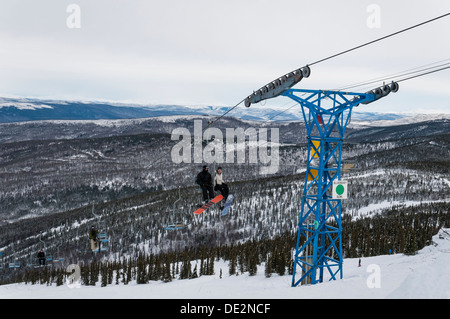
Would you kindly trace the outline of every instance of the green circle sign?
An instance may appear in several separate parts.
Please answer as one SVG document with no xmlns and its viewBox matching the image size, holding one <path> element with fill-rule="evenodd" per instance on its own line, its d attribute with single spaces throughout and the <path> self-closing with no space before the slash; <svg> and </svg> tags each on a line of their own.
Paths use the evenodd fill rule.
<svg viewBox="0 0 450 319">
<path fill-rule="evenodd" d="M 344 193 L 345 189 L 343 185 L 337 185 L 336 188 L 336 194 L 338 195 L 342 195 Z"/>
</svg>

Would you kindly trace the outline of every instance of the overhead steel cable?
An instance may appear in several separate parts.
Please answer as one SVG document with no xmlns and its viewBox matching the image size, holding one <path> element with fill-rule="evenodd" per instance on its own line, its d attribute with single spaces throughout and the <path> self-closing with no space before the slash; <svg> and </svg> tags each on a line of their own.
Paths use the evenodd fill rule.
<svg viewBox="0 0 450 319">
<path fill-rule="evenodd" d="M 278 78 L 250 94 L 244 101 L 246 107 L 264 100 L 276 97 L 280 95 L 287 90 L 302 80 L 302 78 L 308 78 L 310 74 L 310 66 L 326 61 L 333 58 L 358 49 L 369 45 L 405 32 L 432 22 L 445 17 L 450 16 L 450 12 L 428 20 L 398 31 L 349 49 L 335 54 L 317 61 L 310 63 L 305 66 L 288 73 Z M 225 113 L 227 114 L 234 109 L 237 105 Z"/>
<path fill-rule="evenodd" d="M 419 67 L 414 68 L 384 76 L 365 81 L 356 83 L 354 84 L 345 86 L 334 90 L 338 91 L 342 91 L 347 90 L 353 88 L 362 87 L 367 85 L 386 81 L 395 79 L 401 77 L 412 74 L 421 73 L 425 71 L 432 70 L 440 68 L 436 71 L 444 69 L 449 66 L 450 66 L 450 62 L 448 62 L 437 65 L 430 67 L 430 65 L 436 64 L 445 61 L 449 61 L 450 59 L 446 59 L 441 61 L 432 63 Z"/>
<path fill-rule="evenodd" d="M 380 41 L 394 36 L 410 30 L 421 26 L 432 22 L 445 17 L 450 16 L 450 12 L 434 18 L 417 24 L 409 27 L 390 34 L 371 41 L 367 42 L 363 44 L 344 51 L 338 53 L 333 55 L 314 62 L 307 65 L 311 66 L 325 61 L 336 57 L 355 50 Z"/>
<path fill-rule="evenodd" d="M 330 56 L 308 64 L 302 69 L 306 68 L 309 76 L 309 66 L 311 66 L 331 59 L 350 52 L 383 40 L 405 32 L 424 25 L 443 18 L 449 16 L 450 16 L 450 12 L 439 16 L 398 31 L 390 34 L 357 46 Z M 213 120 L 209 121 L 207 127 L 203 131 L 205 130 L 215 123 L 220 120 L 236 108 L 242 103 L 249 98 L 245 98 L 239 102 L 221 115 L 217 117 Z M 163 155 L 151 164 L 149 167 L 152 167 L 164 157 Z M 415 77 L 421 76 L 426 74 L 418 75 L 412 77 L 400 80 L 405 81 Z M 441 70 L 437 70 L 426 73 L 428 74 L 436 72 Z M 293 72 L 291 72 L 285 75 L 286 76 Z M 301 68 L 295 71 L 301 70 Z"/>
<path fill-rule="evenodd" d="M 450 68 L 450 65 L 448 65 L 448 66 L 440 68 L 441 69 L 434 70 L 427 72 L 416 75 L 406 78 L 398 80 L 395 82 L 400 82 L 408 80 L 419 77 L 433 73 L 438 72 L 443 70 L 448 69 Z"/>
<path fill-rule="evenodd" d="M 213 120 L 208 122 L 207 128 L 224 117 L 225 116 L 232 111 L 242 103 L 246 100 L 244 99 L 242 100 L 234 106 L 229 109 L 224 113 Z"/>
</svg>

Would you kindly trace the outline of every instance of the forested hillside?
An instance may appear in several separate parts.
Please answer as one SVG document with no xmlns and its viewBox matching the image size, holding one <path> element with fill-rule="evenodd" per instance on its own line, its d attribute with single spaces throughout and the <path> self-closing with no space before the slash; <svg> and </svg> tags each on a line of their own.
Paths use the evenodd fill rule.
<svg viewBox="0 0 450 319">
<path fill-rule="evenodd" d="M 251 271 L 253 264 L 271 260 L 268 272 L 289 271 L 291 251 L 294 247 L 304 179 L 306 148 L 304 143 L 283 142 L 280 146 L 280 167 L 276 175 L 262 176 L 257 164 L 223 164 L 225 178 L 236 197 L 230 214 L 223 218 L 215 207 L 198 216 L 192 214 L 202 198 L 193 180 L 201 168 L 201 164 L 173 164 L 168 154 L 173 144 L 168 133 L 147 134 L 108 136 L 71 139 L 51 139 L 9 142 L 0 145 L 0 176 L 3 183 L 0 195 L 0 217 L 3 221 L 0 231 L 0 250 L 3 265 L 17 260 L 21 268 L 0 270 L 3 282 L 13 279 L 13 275 L 24 276 L 26 269 L 31 282 L 35 272 L 51 274 L 50 270 L 63 269 L 71 263 L 83 266 L 84 275 L 104 269 L 111 271 L 130 269 L 130 278 L 138 275 L 138 268 L 146 270 L 138 279 L 144 281 L 192 276 L 181 271 L 183 260 L 220 258 L 242 262 L 241 271 Z M 373 141 L 373 132 L 350 139 L 343 147 L 344 162 L 354 163 L 354 169 L 344 172 L 342 177 L 349 181 L 349 198 L 343 202 L 344 223 L 343 240 L 344 254 L 348 257 L 368 256 L 393 252 L 413 253 L 427 242 L 439 227 L 447 226 L 450 197 L 450 134 L 438 129 L 436 134 L 417 134 L 406 138 L 400 126 L 398 138 L 391 134 L 385 139 Z M 92 224 L 108 235 L 109 243 L 107 253 L 93 255 L 89 248 L 87 233 Z M 41 247 L 48 253 L 63 260 L 43 269 L 32 270 L 37 261 L 36 254 Z M 180 221 L 187 226 L 180 230 L 166 230 L 167 225 Z M 152 265 L 157 275 L 141 264 Z M 210 271 L 200 268 L 196 274 Z"/>
</svg>

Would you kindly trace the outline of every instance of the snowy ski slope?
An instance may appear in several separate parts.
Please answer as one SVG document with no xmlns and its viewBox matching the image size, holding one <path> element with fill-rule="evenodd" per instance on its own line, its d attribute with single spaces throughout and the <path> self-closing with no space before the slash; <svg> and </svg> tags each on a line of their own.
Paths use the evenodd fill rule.
<svg viewBox="0 0 450 319">
<path fill-rule="evenodd" d="M 104 287 L 97 286 L 93 287 L 83 286 L 78 288 L 65 285 L 59 287 L 49 286 L 17 284 L 0 286 L 0 299 L 46 299 L 50 298 L 61 299 L 90 299 L 94 298 L 111 299 L 241 299 L 274 299 L 337 298 L 379 299 L 391 298 L 450 299 L 450 273 L 447 268 L 450 263 L 450 229 L 442 229 L 433 238 L 432 244 L 424 248 L 412 257 L 401 254 L 377 256 L 362 259 L 360 268 L 357 259 L 344 259 L 344 279 L 305 287 L 290 288 L 291 276 L 282 276 L 274 275 L 270 278 L 264 278 L 264 265 L 260 266 L 257 275 L 251 277 L 247 274 L 236 276 L 228 276 L 228 263 L 219 260 L 215 266 L 215 276 L 202 276 L 196 279 L 188 280 L 176 280 L 166 283 L 160 281 L 142 285 L 131 283 L 127 285 L 116 285 Z M 222 278 L 219 277 L 222 269 Z"/>
</svg>

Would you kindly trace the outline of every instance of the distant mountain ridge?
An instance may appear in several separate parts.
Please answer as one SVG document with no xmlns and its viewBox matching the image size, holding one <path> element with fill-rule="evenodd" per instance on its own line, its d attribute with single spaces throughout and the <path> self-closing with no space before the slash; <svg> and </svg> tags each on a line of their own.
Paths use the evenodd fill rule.
<svg viewBox="0 0 450 319">
<path fill-rule="evenodd" d="M 181 115 L 199 115 L 220 116 L 230 109 L 224 106 L 192 106 L 170 105 L 145 105 L 105 102 L 95 102 L 45 100 L 18 98 L 0 98 L 0 123 L 22 122 L 48 120 L 84 120 L 117 119 L 129 119 Z M 256 105 L 250 108 L 239 107 L 226 115 L 244 120 L 261 121 L 303 121 L 303 117 L 299 108 L 283 109 L 264 107 Z M 361 112 L 354 110 L 352 117 L 352 121 L 367 121 L 400 120 L 410 115 L 404 114 L 366 112 Z"/>
</svg>

